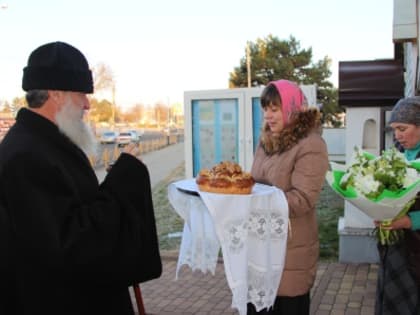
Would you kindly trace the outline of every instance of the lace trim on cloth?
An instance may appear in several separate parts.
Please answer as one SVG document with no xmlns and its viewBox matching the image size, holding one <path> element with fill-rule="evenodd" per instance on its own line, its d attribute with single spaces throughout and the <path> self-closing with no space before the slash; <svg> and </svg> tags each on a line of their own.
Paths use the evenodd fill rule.
<svg viewBox="0 0 420 315">
<path fill-rule="evenodd" d="M 288 222 L 284 216 L 276 212 L 272 212 L 269 210 L 257 209 L 251 212 L 247 220 L 230 220 L 226 222 L 223 228 L 225 245 L 229 252 L 229 255 L 246 255 L 246 251 L 249 250 L 247 244 L 253 244 L 261 248 L 270 248 L 270 243 L 277 243 L 281 242 L 285 244 L 287 240 Z M 237 308 L 240 314 L 246 314 L 244 307 L 248 302 L 254 304 L 257 311 L 272 307 L 276 298 L 281 272 L 284 267 L 279 264 L 274 264 L 272 270 L 262 268 L 260 264 L 264 265 L 261 261 L 257 263 L 260 267 L 255 266 L 250 262 L 247 267 L 247 283 L 241 281 L 237 288 L 232 288 L 233 296 L 232 307 Z M 247 297 L 247 301 L 243 301 L 241 297 Z"/>
<path fill-rule="evenodd" d="M 191 232 L 185 230 L 190 228 L 185 223 L 184 229 L 180 252 L 177 265 L 176 274 L 176 279 L 178 279 L 179 269 L 184 265 L 188 265 L 193 271 L 198 270 L 204 273 L 210 272 L 213 276 L 215 274 L 215 270 L 217 265 L 218 254 L 220 249 L 220 243 L 216 240 L 210 241 L 204 238 L 196 239 L 195 237 L 193 242 L 191 236 Z M 194 245 L 190 244 L 194 242 Z"/>
<path fill-rule="evenodd" d="M 199 196 L 193 196 L 179 192 L 174 184 L 170 184 L 168 188 L 168 198 L 176 211 L 185 221 L 182 236 L 175 278 L 178 279 L 179 270 L 184 265 L 188 265 L 193 271 L 198 270 L 204 273 L 209 272 L 214 275 L 217 264 L 218 254 L 220 250 L 220 244 L 216 235 L 210 214 Z"/>
<path fill-rule="evenodd" d="M 248 301 L 254 304 L 254 305 L 258 311 L 263 309 L 267 307 L 267 305 L 273 305 L 273 301 L 275 300 L 277 293 L 278 286 L 277 277 L 278 271 L 274 272 L 270 272 L 260 271 L 251 266 L 248 266 Z M 269 287 L 266 283 L 270 283 Z"/>
</svg>

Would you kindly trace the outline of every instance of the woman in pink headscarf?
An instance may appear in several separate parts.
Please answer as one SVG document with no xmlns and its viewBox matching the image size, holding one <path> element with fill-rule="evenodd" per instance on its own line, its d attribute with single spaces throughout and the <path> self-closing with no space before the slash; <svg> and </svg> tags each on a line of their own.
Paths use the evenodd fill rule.
<svg viewBox="0 0 420 315">
<path fill-rule="evenodd" d="M 285 265 L 275 301 L 274 307 L 257 312 L 252 304 L 248 304 L 248 314 L 305 315 L 309 314 L 310 302 L 310 291 L 315 280 L 319 250 L 318 232 L 315 207 L 324 182 L 326 172 L 328 168 L 328 155 L 326 145 L 321 136 L 321 124 L 319 111 L 315 108 L 307 108 L 306 99 L 296 83 L 285 80 L 280 80 L 269 83 L 262 93 L 261 98 L 261 104 L 264 114 L 264 125 L 258 147 L 256 151 L 251 172 L 257 182 L 275 186 L 283 190 L 288 200 L 290 229 L 288 236 Z"/>
</svg>

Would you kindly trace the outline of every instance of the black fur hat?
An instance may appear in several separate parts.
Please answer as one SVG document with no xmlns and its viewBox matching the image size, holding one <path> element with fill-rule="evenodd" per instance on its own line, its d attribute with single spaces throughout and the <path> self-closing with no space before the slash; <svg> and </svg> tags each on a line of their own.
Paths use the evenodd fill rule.
<svg viewBox="0 0 420 315">
<path fill-rule="evenodd" d="M 29 57 L 27 66 L 23 70 L 22 89 L 26 91 L 37 89 L 69 91 L 88 93 L 93 93 L 93 83 L 92 74 L 85 56 L 76 48 L 64 42 L 53 42 L 41 46 L 34 50 Z"/>
</svg>

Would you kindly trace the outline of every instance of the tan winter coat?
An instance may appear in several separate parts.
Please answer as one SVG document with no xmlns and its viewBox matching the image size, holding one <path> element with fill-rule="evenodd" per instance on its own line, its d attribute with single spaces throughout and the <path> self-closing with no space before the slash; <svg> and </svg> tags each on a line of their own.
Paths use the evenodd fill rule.
<svg viewBox="0 0 420 315">
<path fill-rule="evenodd" d="M 315 206 L 324 182 L 326 172 L 328 168 L 328 155 L 326 145 L 321 136 L 318 110 L 309 110 L 300 113 L 296 120 L 285 128 L 277 139 L 264 143 L 264 139 L 270 139 L 269 130 L 262 133 L 262 141 L 256 151 L 251 172 L 257 182 L 276 186 L 284 191 L 288 201 L 290 224 L 287 246 L 285 267 L 277 294 L 281 296 L 294 296 L 306 294 L 313 285 L 315 278 L 319 253 L 318 231 Z"/>
</svg>

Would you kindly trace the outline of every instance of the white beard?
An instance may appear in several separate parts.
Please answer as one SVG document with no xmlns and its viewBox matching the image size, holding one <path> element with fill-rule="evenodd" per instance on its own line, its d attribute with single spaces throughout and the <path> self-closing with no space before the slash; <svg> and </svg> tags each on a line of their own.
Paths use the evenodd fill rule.
<svg viewBox="0 0 420 315">
<path fill-rule="evenodd" d="M 56 115 L 56 122 L 58 127 L 61 132 L 65 135 L 76 145 L 88 156 L 96 155 L 98 146 L 95 136 L 90 126 L 83 121 L 83 110 L 77 108 L 77 105 L 75 104 L 68 98 L 66 102 L 60 111 Z"/>
</svg>

